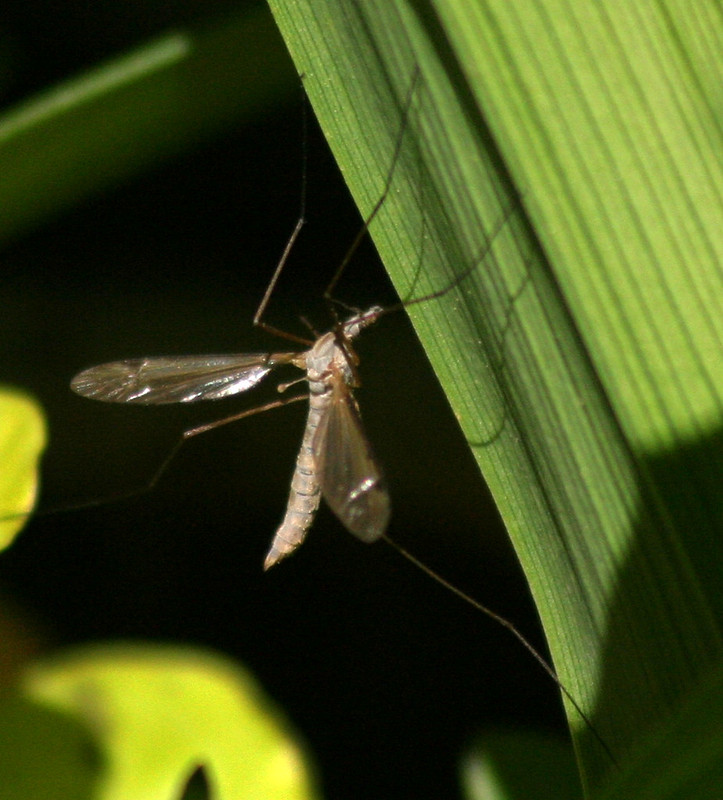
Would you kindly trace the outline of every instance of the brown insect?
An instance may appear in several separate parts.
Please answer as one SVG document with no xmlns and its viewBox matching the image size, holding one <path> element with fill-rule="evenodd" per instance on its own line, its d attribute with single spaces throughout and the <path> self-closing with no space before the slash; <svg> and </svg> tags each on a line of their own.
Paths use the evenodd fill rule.
<svg viewBox="0 0 723 800">
<path fill-rule="evenodd" d="M 358 383 L 356 375 L 357 358 L 351 343 L 363 329 L 373 324 L 384 311 L 379 307 L 372 307 L 368 311 L 352 317 L 332 331 L 321 336 L 304 352 L 268 353 L 204 356 L 156 357 L 111 362 L 87 369 L 74 377 L 70 387 L 80 395 L 107 402 L 147 404 L 183 403 L 224 398 L 251 389 L 278 365 L 290 364 L 305 371 L 309 389 L 309 413 L 292 481 L 286 514 L 273 539 L 264 564 L 267 569 L 292 552 L 302 543 L 310 527 L 322 496 L 345 527 L 362 541 L 374 542 L 385 532 L 390 514 L 390 502 L 381 471 L 364 433 L 357 404 L 352 391 Z M 253 412 L 246 413 L 186 432 L 187 437 Z M 279 401 L 253 411 L 260 411 L 290 401 Z M 289 384 L 278 387 L 283 391 Z"/>
<path fill-rule="evenodd" d="M 290 364 L 304 371 L 309 390 L 309 413 L 291 485 L 286 514 L 273 539 L 263 566 L 267 569 L 295 550 L 304 541 L 322 496 L 346 528 L 364 542 L 374 542 L 385 534 L 390 515 L 390 502 L 383 475 L 365 435 L 353 391 L 359 384 L 357 369 L 359 360 L 353 348 L 353 340 L 389 310 L 376 306 L 337 323 L 333 330 L 311 341 L 266 324 L 262 318 L 283 268 L 304 223 L 303 192 L 301 213 L 252 321 L 255 326 L 309 348 L 302 352 L 267 353 L 143 358 L 110 362 L 86 369 L 72 379 L 71 388 L 82 396 L 106 402 L 145 404 L 183 403 L 224 398 L 250 390 L 277 366 Z M 400 155 L 406 121 L 406 111 L 384 188 L 332 278 L 324 294 L 336 321 L 332 292 L 389 193 L 396 164 Z M 299 396 L 273 402 L 185 432 L 184 439 L 246 416 L 305 398 Z M 416 303 L 445 294 L 457 284 L 459 279 L 443 290 L 411 302 Z M 405 109 L 411 102 L 417 77 L 416 72 L 407 95 Z M 286 389 L 295 382 L 279 385 L 279 392 Z"/>
<path fill-rule="evenodd" d="M 550 665 L 510 622 L 465 594 L 385 535 L 391 509 L 383 474 L 363 430 L 360 414 L 353 392 L 359 384 L 357 369 L 359 361 L 352 344 L 359 334 L 391 309 L 374 306 L 337 323 L 332 330 L 310 341 L 270 326 L 261 319 L 304 220 L 302 214 L 291 236 L 254 317 L 253 324 L 305 346 L 307 350 L 295 352 L 142 358 L 109 362 L 83 371 L 74 377 L 70 387 L 80 395 L 105 402 L 147 404 L 183 403 L 224 398 L 252 389 L 276 367 L 289 364 L 305 372 L 304 378 L 278 386 L 279 392 L 304 379 L 308 384 L 309 413 L 292 480 L 286 513 L 273 538 L 263 566 L 266 570 L 291 553 L 304 541 L 322 496 L 343 525 L 360 540 L 373 543 L 382 537 L 430 577 L 509 630 L 529 652 L 570 701 L 614 764 L 614 755 L 568 689 L 563 685 Z M 402 128 L 382 193 L 334 275 L 324 295 L 327 300 L 389 192 L 403 137 Z M 286 398 L 186 431 L 184 438 L 271 408 L 306 399 L 306 395 Z M 446 294 L 470 273 L 477 264 L 479 259 L 443 289 L 402 305 L 423 302 Z M 512 213 L 512 207 L 486 242 L 488 246 Z"/>
</svg>

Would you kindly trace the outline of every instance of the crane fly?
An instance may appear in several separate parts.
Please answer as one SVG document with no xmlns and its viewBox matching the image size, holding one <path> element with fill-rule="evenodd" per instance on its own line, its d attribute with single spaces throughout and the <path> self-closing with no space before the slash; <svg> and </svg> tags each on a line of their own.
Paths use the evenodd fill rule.
<svg viewBox="0 0 723 800">
<path fill-rule="evenodd" d="M 261 320 L 304 222 L 305 196 L 302 190 L 301 213 L 254 316 L 253 324 L 269 332 L 309 347 L 302 352 L 140 358 L 110 362 L 86 369 L 72 379 L 71 388 L 82 396 L 106 402 L 145 404 L 184 403 L 228 397 L 251 389 L 278 365 L 292 365 L 304 371 L 308 386 L 309 412 L 292 480 L 286 513 L 274 536 L 263 566 L 266 570 L 294 551 L 303 541 L 313 521 L 321 495 L 345 527 L 360 540 L 370 543 L 384 536 L 390 516 L 390 501 L 382 471 L 365 436 L 353 391 L 359 384 L 357 369 L 359 361 L 351 342 L 389 309 L 374 306 L 342 322 L 338 321 L 331 331 L 311 341 L 279 329 Z M 405 102 L 405 113 L 383 189 L 323 294 L 333 312 L 332 292 L 387 197 L 401 150 L 406 121 L 417 78 L 415 71 Z M 185 432 L 185 438 L 251 414 L 304 398 L 294 396 Z M 446 293 L 457 282 L 443 290 L 411 302 L 419 302 Z M 278 386 L 280 392 L 299 381 Z"/>
<path fill-rule="evenodd" d="M 322 497 L 345 527 L 360 540 L 370 543 L 384 537 L 396 550 L 434 580 L 507 629 L 520 642 L 567 697 L 615 765 L 615 757 L 573 695 L 560 680 L 554 670 L 512 623 L 451 584 L 398 544 L 384 535 L 390 516 L 390 501 L 383 475 L 365 435 L 353 390 L 359 385 L 356 368 L 359 360 L 352 346 L 353 340 L 388 310 L 375 305 L 363 313 L 357 314 L 316 339 L 308 350 L 301 352 L 143 358 L 110 362 L 83 371 L 74 377 L 70 387 L 82 396 L 107 402 L 146 404 L 150 405 L 218 399 L 241 393 L 255 386 L 278 365 L 292 365 L 306 372 L 309 406 L 307 421 L 292 480 L 286 513 L 274 536 L 264 562 L 265 571 L 293 552 L 304 541 Z M 186 432 L 190 436 L 262 410 L 298 400 L 304 396 L 275 402 Z M 255 321 L 264 310 L 267 291 Z M 279 385 L 281 392 L 296 382 Z"/>
<path fill-rule="evenodd" d="M 390 501 L 383 474 L 364 432 L 354 390 L 359 384 L 357 369 L 359 361 L 352 344 L 359 334 L 391 309 L 374 306 L 343 321 L 337 321 L 333 329 L 311 341 L 280 330 L 261 320 L 285 263 L 304 222 L 304 203 L 302 194 L 302 212 L 252 321 L 267 331 L 304 345 L 308 349 L 295 352 L 138 358 L 105 363 L 82 371 L 72 379 L 71 388 L 82 396 L 106 402 L 151 405 L 221 399 L 245 392 L 259 384 L 276 366 L 291 365 L 306 373 L 301 379 L 277 386 L 280 392 L 301 381 L 308 382 L 308 416 L 292 480 L 285 516 L 275 533 L 263 565 L 266 570 L 296 550 L 306 538 L 322 496 L 342 524 L 359 540 L 369 543 L 385 538 L 399 553 L 440 584 L 507 629 L 523 645 L 572 704 L 613 763 L 617 763 L 613 753 L 573 695 L 560 680 L 555 671 L 513 624 L 453 585 L 385 535 L 391 512 Z M 393 173 L 400 154 L 404 128 L 403 124 L 393 153 L 392 164 L 382 192 L 332 278 L 323 296 L 332 304 L 331 293 L 390 191 Z M 303 399 L 307 396 L 287 397 L 184 432 L 184 438 L 265 410 Z M 477 265 L 478 258 L 443 289 L 400 305 L 406 306 L 442 296 L 460 283 Z M 515 207 L 511 206 L 487 239 L 483 255 Z M 405 105 L 405 122 L 416 80 L 416 72 Z"/>
<path fill-rule="evenodd" d="M 276 532 L 264 563 L 266 570 L 294 551 L 303 541 L 313 521 L 321 496 L 346 528 L 363 542 L 374 542 L 384 534 L 390 517 L 390 501 L 382 473 L 364 433 L 357 404 L 352 391 L 358 384 L 355 368 L 359 362 L 351 343 L 362 330 L 376 322 L 384 310 L 376 306 L 354 316 L 318 338 L 306 352 L 267 353 L 201 356 L 158 357 L 116 361 L 95 366 L 75 375 L 70 387 L 82 396 L 106 402 L 144 404 L 183 403 L 224 398 L 247 391 L 256 385 L 277 366 L 290 364 L 304 371 L 309 390 L 309 410 L 305 429 L 293 476 L 285 517 Z M 280 392 L 291 384 L 279 386 Z"/>
</svg>

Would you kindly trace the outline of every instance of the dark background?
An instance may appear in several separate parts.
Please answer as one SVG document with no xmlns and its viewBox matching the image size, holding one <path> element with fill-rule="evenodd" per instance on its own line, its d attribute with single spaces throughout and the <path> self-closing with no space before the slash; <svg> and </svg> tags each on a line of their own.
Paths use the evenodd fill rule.
<svg viewBox="0 0 723 800">
<path fill-rule="evenodd" d="M 386 545 L 365 546 L 348 535 L 324 507 L 306 543 L 295 556 L 265 575 L 260 568 L 271 537 L 282 516 L 306 411 L 299 405 L 250 418 L 190 441 L 173 461 L 151 494 L 90 509 L 39 515 L 0 560 L 0 590 L 22 608 L 28 629 L 36 632 L 42 652 L 65 644 L 125 637 L 200 644 L 219 649 L 249 667 L 309 744 L 327 797 L 452 797 L 455 791 L 458 758 L 472 734 L 488 726 L 562 727 L 556 688 L 511 636 L 426 577 Z M 49 510 L 142 487 L 162 462 L 182 430 L 274 398 L 274 383 L 252 395 L 210 405 L 151 408 L 106 406 L 74 397 L 67 388 L 71 375 L 95 362 L 142 355 L 289 349 L 251 328 L 252 315 L 297 217 L 301 193 L 301 95 L 290 66 L 288 101 L 249 126 L 239 127 L 43 225 L 1 252 L 0 381 L 25 388 L 39 398 L 49 415 L 50 445 L 44 460 L 41 508 Z M 511 619 L 540 646 L 525 585 L 473 460 L 403 312 L 386 317 L 359 342 L 364 384 L 358 395 L 368 434 L 388 476 L 394 511 L 388 534 L 454 583 Z M 4 3 L 0 18 L 5 107 L 166 30 L 201 20 L 196 4 L 92 4 Z M 329 324 L 319 295 L 362 222 L 313 122 L 309 128 L 308 224 L 267 315 L 270 322 L 303 335 L 302 312 L 322 328 Z M 396 299 L 371 245 L 363 246 L 338 290 L 343 299 L 360 307 Z M 204 3 L 203 19 L 221 17 L 239 4 Z"/>
</svg>

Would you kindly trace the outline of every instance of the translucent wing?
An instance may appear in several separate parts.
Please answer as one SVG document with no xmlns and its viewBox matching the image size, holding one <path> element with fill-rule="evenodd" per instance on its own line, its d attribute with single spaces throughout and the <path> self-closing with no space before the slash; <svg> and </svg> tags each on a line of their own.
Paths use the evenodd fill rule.
<svg viewBox="0 0 723 800">
<path fill-rule="evenodd" d="M 313 450 L 316 461 L 318 481 L 324 498 L 332 510 L 349 531 L 365 542 L 373 542 L 385 532 L 390 515 L 390 501 L 383 476 L 364 434 L 356 402 L 340 377 L 333 388 L 332 401 L 327 413 L 322 416 L 313 441 Z"/>
<path fill-rule="evenodd" d="M 253 354 L 143 358 L 105 363 L 83 371 L 72 379 L 71 388 L 80 395 L 106 402 L 152 404 L 158 404 L 217 399 L 243 392 L 257 384 L 275 365 L 292 362 L 296 355 L 292 353 L 278 354 Z"/>
</svg>

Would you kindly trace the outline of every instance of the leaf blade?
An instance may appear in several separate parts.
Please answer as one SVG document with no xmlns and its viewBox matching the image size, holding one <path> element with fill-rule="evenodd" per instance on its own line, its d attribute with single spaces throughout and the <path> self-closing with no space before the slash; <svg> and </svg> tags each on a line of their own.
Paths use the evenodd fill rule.
<svg viewBox="0 0 723 800">
<path fill-rule="evenodd" d="M 621 761 L 643 731 L 665 719 L 684 694 L 722 655 L 715 595 L 705 587 L 704 565 L 691 549 L 686 510 L 712 535 L 720 506 L 713 489 L 723 473 L 718 452 L 703 483 L 690 482 L 691 462 L 673 478 L 665 446 L 684 447 L 691 436 L 713 435 L 720 420 L 719 322 L 712 299 L 720 295 L 719 243 L 722 227 L 712 228 L 720 203 L 681 227 L 703 232 L 689 241 L 672 280 L 655 263 L 668 247 L 685 245 L 662 201 L 675 185 L 711 198 L 721 198 L 720 175 L 701 166 L 722 144 L 708 102 L 713 81 L 681 67 L 678 29 L 688 23 L 687 41 L 704 40 L 715 53 L 712 5 L 693 23 L 675 3 L 651 10 L 650 29 L 643 32 L 618 5 L 616 16 L 593 3 L 569 5 L 551 0 L 524 13 L 509 3 L 462 1 L 433 4 L 436 16 L 403 1 L 346 5 L 337 13 L 306 2 L 298 22 L 290 5 L 273 4 L 297 64 L 305 72 L 310 96 L 363 214 L 378 197 L 390 156 L 409 77 L 419 68 L 423 88 L 409 115 L 413 156 L 395 168 L 396 190 L 371 228 L 378 249 L 402 296 L 438 289 L 486 249 L 485 234 L 510 207 L 518 208 L 477 271 L 443 299 L 411 308 L 410 314 L 500 509 L 535 596 L 559 674 Z M 614 766 L 568 709 L 588 792 L 604 784 Z M 583 128 L 580 113 L 611 99 L 601 65 L 626 84 L 610 136 L 593 114 Z M 639 73 L 675 64 L 660 83 L 663 108 L 650 109 L 641 99 Z M 677 155 L 696 158 L 696 169 L 665 168 L 665 154 L 686 134 Z M 686 127 L 681 95 L 671 75 L 682 82 L 701 128 Z M 649 169 L 636 146 L 637 129 L 647 130 L 646 145 L 657 148 Z M 671 480 L 685 483 L 689 496 L 674 504 L 667 487 Z M 586 72 L 569 66 L 590 56 L 591 38 L 597 64 Z M 695 510 L 696 496 L 717 510 L 709 520 Z M 637 235 L 635 257 L 622 247 L 632 226 Z M 653 136 L 667 115 L 675 135 Z M 611 164 L 600 190 L 591 173 Z M 664 299 L 668 307 L 659 324 L 650 314 Z M 636 281 L 638 255 L 647 262 L 643 281 Z M 544 59 L 540 58 L 531 31 L 544 38 Z M 685 266 L 703 257 L 707 260 L 700 273 Z M 674 299 L 685 295 L 683 326 Z M 689 390 L 679 376 L 697 371 Z M 691 212 L 688 199 L 676 213 Z M 705 324 L 696 330 L 696 309 Z M 674 321 L 675 337 L 664 335 Z"/>
</svg>

